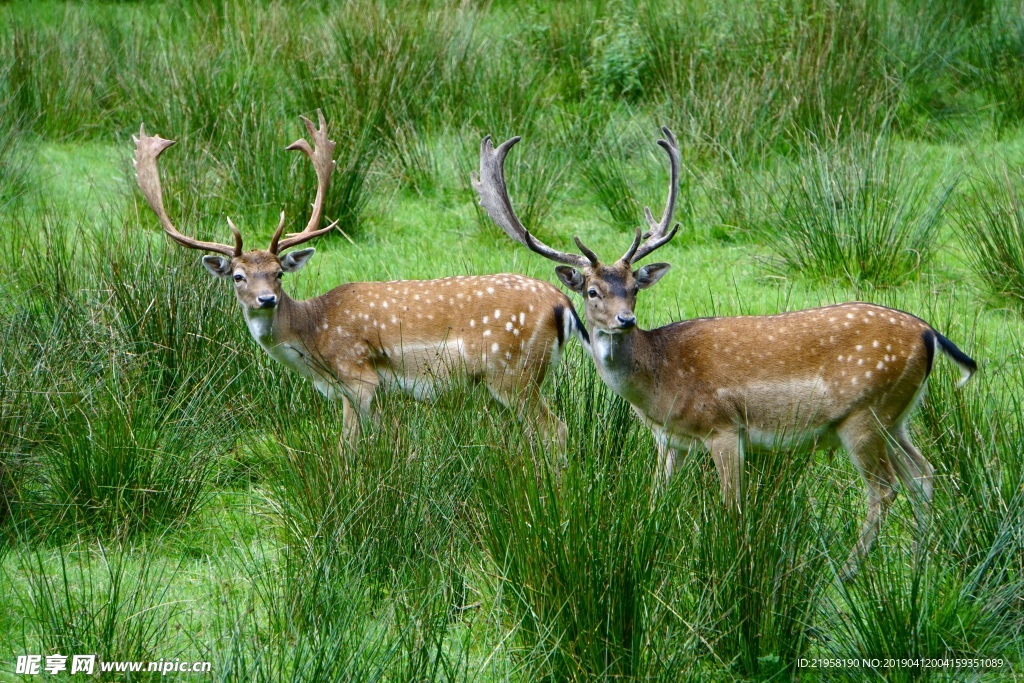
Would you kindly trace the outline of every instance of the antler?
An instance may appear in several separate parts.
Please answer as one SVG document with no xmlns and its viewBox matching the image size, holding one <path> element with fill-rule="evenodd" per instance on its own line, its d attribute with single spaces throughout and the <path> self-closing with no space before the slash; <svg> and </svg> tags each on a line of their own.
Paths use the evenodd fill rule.
<svg viewBox="0 0 1024 683">
<path fill-rule="evenodd" d="M 506 141 L 495 149 L 489 135 L 484 137 L 481 143 L 479 176 L 471 174 L 472 184 L 480 199 L 480 203 L 494 222 L 500 227 L 515 241 L 526 246 L 535 252 L 551 260 L 578 268 L 597 264 L 597 257 L 576 238 L 576 243 L 588 258 L 584 258 L 579 255 L 555 250 L 537 239 L 525 228 L 514 213 L 508 194 L 504 176 L 504 161 L 508 151 L 522 139 L 516 136 Z"/>
<path fill-rule="evenodd" d="M 134 164 L 136 168 L 138 185 L 153 212 L 156 214 L 165 232 L 179 244 L 186 247 L 219 253 L 231 257 L 236 257 L 242 254 L 242 237 L 234 225 L 230 225 L 235 243 L 234 247 L 224 244 L 200 241 L 182 235 L 172 224 L 163 205 L 162 192 L 157 163 L 157 159 L 164 150 L 175 144 L 175 141 L 163 139 L 158 136 L 147 136 L 141 124 L 138 137 L 133 136 L 133 140 L 136 144 Z"/>
<path fill-rule="evenodd" d="M 668 153 L 671 169 L 671 176 L 668 200 L 660 222 L 655 222 L 649 207 L 645 207 L 644 211 L 650 230 L 641 237 L 646 241 L 640 244 L 641 235 L 639 227 L 633 243 L 622 259 L 625 262 L 639 261 L 671 240 L 679 228 L 678 224 L 668 232 L 668 228 L 671 223 L 678 194 L 680 167 L 680 153 L 675 138 L 667 127 L 661 127 L 666 139 L 660 139 L 656 142 Z"/>
<path fill-rule="evenodd" d="M 269 251 L 276 254 L 280 251 L 302 243 L 333 230 L 337 221 L 324 228 L 316 230 L 322 219 L 325 200 L 330 178 L 335 166 L 333 155 L 336 143 L 329 139 L 325 119 L 322 111 L 317 109 L 319 127 L 314 126 L 313 122 L 304 116 L 300 117 L 313 140 L 313 146 L 304 138 L 299 138 L 285 149 L 290 150 L 298 150 L 304 153 L 314 165 L 318 180 L 318 185 L 311 216 L 303 232 L 289 234 L 283 241 L 279 241 L 284 227 L 284 214 L 282 213 L 280 223 L 271 240 Z"/>
</svg>

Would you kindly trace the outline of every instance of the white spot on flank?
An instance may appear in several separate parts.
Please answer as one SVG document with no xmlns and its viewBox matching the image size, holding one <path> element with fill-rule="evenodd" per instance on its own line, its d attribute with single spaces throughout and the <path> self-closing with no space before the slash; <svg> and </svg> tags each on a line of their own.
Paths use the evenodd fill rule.
<svg viewBox="0 0 1024 683">
<path fill-rule="evenodd" d="M 524 325 L 525 321 L 525 314 L 521 312 L 520 312 L 518 318 L 519 316 L 519 322 L 520 326 Z"/>
<path fill-rule="evenodd" d="M 864 363 L 864 359 L 862 358 L 860 359 L 858 359 L 857 365 L 861 367 Z"/>
<path fill-rule="evenodd" d="M 880 361 L 876 364 L 876 369 L 881 370 L 882 370 L 886 367 L 885 366 L 884 362 Z"/>
<path fill-rule="evenodd" d="M 488 324 L 489 322 L 489 316 L 484 316 L 482 319 L 483 324 Z"/>
<path fill-rule="evenodd" d="M 846 316 L 847 319 L 853 319 L 854 317 L 855 316 L 851 313 L 848 313 Z"/>
<path fill-rule="evenodd" d="M 863 348 L 863 346 L 859 344 L 855 346 L 855 348 L 857 351 L 861 351 Z"/>
<path fill-rule="evenodd" d="M 497 343 L 493 343 L 491 347 L 491 352 L 496 354 L 499 350 L 499 344 Z"/>
<path fill-rule="evenodd" d="M 867 371 L 865 374 L 866 379 L 867 378 L 870 378 L 872 374 L 872 372 L 871 371 Z"/>
<path fill-rule="evenodd" d="M 511 321 L 506 323 L 505 327 L 506 331 L 512 331 L 513 327 L 513 323 Z"/>
<path fill-rule="evenodd" d="M 489 330 L 484 330 L 484 331 L 482 335 L 483 337 L 487 337 L 491 335 L 491 331 L 488 329 Z"/>
<path fill-rule="evenodd" d="M 389 305 L 387 301 L 383 301 L 382 303 L 382 307 L 386 309 L 388 306 Z"/>
<path fill-rule="evenodd" d="M 879 342 L 876 340 L 875 339 L 872 343 L 873 348 L 878 348 L 879 346 Z"/>
<path fill-rule="evenodd" d="M 494 316 L 496 320 L 500 319 L 501 315 L 501 313 L 500 309 L 496 309 L 494 315 Z"/>
<path fill-rule="evenodd" d="M 475 327 L 475 319 L 471 319 L 469 323 L 470 328 Z"/>
<path fill-rule="evenodd" d="M 488 294 L 493 294 L 495 290 L 494 289 L 493 287 L 487 287 L 486 291 L 487 291 Z"/>
</svg>

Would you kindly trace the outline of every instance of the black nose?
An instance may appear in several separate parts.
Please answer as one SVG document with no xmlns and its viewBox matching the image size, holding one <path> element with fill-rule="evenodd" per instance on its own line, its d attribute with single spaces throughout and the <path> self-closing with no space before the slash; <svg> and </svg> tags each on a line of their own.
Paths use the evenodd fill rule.
<svg viewBox="0 0 1024 683">
<path fill-rule="evenodd" d="M 263 308 L 273 307 L 276 303 L 277 296 L 273 294 L 268 294 L 266 295 L 261 295 L 258 297 L 258 301 Z"/>
<path fill-rule="evenodd" d="M 631 314 L 619 314 L 615 317 L 619 323 L 621 328 L 631 328 L 635 326 L 637 321 L 635 316 Z"/>
</svg>

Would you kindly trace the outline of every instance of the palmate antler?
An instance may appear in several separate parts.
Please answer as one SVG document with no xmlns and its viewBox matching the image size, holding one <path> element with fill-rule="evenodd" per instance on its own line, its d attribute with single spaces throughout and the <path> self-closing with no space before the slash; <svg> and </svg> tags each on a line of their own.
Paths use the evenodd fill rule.
<svg viewBox="0 0 1024 683">
<path fill-rule="evenodd" d="M 333 230 L 338 221 L 334 222 L 327 227 L 317 230 L 322 218 L 324 205 L 331 176 L 335 166 L 333 155 L 336 143 L 328 138 L 328 132 L 323 112 L 317 109 L 319 127 L 315 127 L 312 121 L 305 117 L 300 117 L 313 140 L 313 146 L 304 138 L 299 138 L 285 149 L 290 150 L 299 150 L 307 156 L 313 164 L 318 178 L 318 185 L 311 216 L 303 232 L 289 234 L 284 241 L 278 242 L 284 225 L 284 215 L 282 211 L 281 221 L 271 240 L 269 251 L 276 254 L 280 251 L 302 243 Z"/>
<path fill-rule="evenodd" d="M 173 145 L 176 141 L 163 139 L 158 136 L 147 136 L 143 124 L 137 137 L 132 136 L 136 146 L 133 162 L 136 169 L 139 188 L 153 211 L 157 216 L 165 232 L 175 241 L 185 247 L 219 253 L 231 257 L 236 257 L 242 254 L 242 240 L 240 232 L 229 222 L 235 241 L 234 247 L 224 244 L 202 241 L 187 237 L 179 232 L 170 221 L 163 204 L 162 191 L 157 163 L 157 159 L 164 150 Z"/>
<path fill-rule="evenodd" d="M 149 206 L 157 216 L 165 232 L 180 245 L 190 248 L 218 253 L 231 257 L 241 256 L 242 251 L 242 236 L 229 217 L 228 223 L 234 237 L 234 246 L 197 240 L 181 234 L 171 222 L 164 207 L 157 160 L 164 150 L 173 145 L 175 141 L 146 135 L 143 124 L 138 136 L 132 138 L 136 144 L 134 164 L 136 168 L 138 185 Z M 313 140 L 312 146 L 302 137 L 285 149 L 302 151 L 312 162 L 317 174 L 318 186 L 310 219 L 303 231 L 289 235 L 283 240 L 279 240 L 285 224 L 285 215 L 282 211 L 279 224 L 271 240 L 269 251 L 274 254 L 307 241 L 330 231 L 337 225 L 337 221 L 322 229 L 316 229 L 322 219 L 325 200 L 330 178 L 334 168 L 333 153 L 336 143 L 329 139 L 323 112 L 318 109 L 318 128 L 307 117 L 301 117 Z"/>
<path fill-rule="evenodd" d="M 554 261 L 579 268 L 588 264 L 588 260 L 576 254 L 558 251 L 548 246 L 530 234 L 515 215 L 508 194 L 504 176 L 504 162 L 509 150 L 522 139 L 518 136 L 511 138 L 495 149 L 489 135 L 483 138 L 481 144 L 479 176 L 471 174 L 472 184 L 480 199 L 481 204 L 495 223 L 500 227 L 514 240 L 547 258 Z M 597 259 L 592 252 L 584 247 L 576 238 L 577 244 L 591 261 L 596 266 Z"/>
<path fill-rule="evenodd" d="M 598 265 L 599 260 L 595 253 L 584 245 L 577 235 L 573 238 L 584 258 L 576 254 L 558 251 L 542 243 L 527 230 L 515 215 L 508 194 L 504 176 L 504 162 L 510 148 L 520 141 L 520 136 L 513 137 L 495 149 L 488 134 L 481 142 L 480 175 L 472 175 L 472 184 L 480 198 L 480 202 L 494 222 L 514 240 L 551 260 L 578 268 Z M 680 156 L 676 140 L 668 128 L 662 127 L 666 139 L 659 139 L 658 144 L 668 153 L 671 169 L 669 194 L 665 210 L 660 222 L 655 222 L 649 207 L 645 207 L 645 213 L 650 229 L 646 234 L 637 228 L 634 241 L 621 260 L 627 263 L 640 260 L 671 240 L 678 230 L 678 225 L 668 232 L 678 195 Z M 647 240 L 641 245 L 641 239 Z"/>
</svg>

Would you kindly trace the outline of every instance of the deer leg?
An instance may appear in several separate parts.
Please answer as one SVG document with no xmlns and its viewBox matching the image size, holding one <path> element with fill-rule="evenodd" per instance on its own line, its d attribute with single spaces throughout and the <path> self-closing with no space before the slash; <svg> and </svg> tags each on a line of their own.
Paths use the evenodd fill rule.
<svg viewBox="0 0 1024 683">
<path fill-rule="evenodd" d="M 720 478 L 722 497 L 726 505 L 731 505 L 738 511 L 742 509 L 742 496 L 741 481 L 743 470 L 743 456 L 741 438 L 738 432 L 715 432 L 704 441 L 705 447 L 710 451 L 713 458 Z"/>
<path fill-rule="evenodd" d="M 567 427 L 549 408 L 541 395 L 539 386 L 533 384 L 526 387 L 515 387 L 502 383 L 487 383 L 488 388 L 494 398 L 504 405 L 521 413 L 527 420 L 527 429 L 529 433 L 538 432 L 546 447 L 557 447 L 559 455 L 559 464 L 563 467 L 567 466 L 566 451 Z"/>
<path fill-rule="evenodd" d="M 343 452 L 346 445 L 354 446 L 360 434 L 360 420 L 369 417 L 372 413 L 372 401 L 377 385 L 371 382 L 362 382 L 354 387 L 348 387 L 341 395 L 343 406 L 343 428 L 341 437 L 339 441 L 339 451 Z"/>
<path fill-rule="evenodd" d="M 913 508 L 918 532 L 916 543 L 920 544 L 928 525 L 928 514 L 933 493 L 934 468 L 910 440 L 904 425 L 899 425 L 890 432 L 898 444 L 899 452 L 894 452 L 893 456 L 900 464 L 897 471 L 908 496 L 914 504 Z M 897 451 L 897 447 L 891 450 Z"/>
<path fill-rule="evenodd" d="M 906 466 L 897 470 L 903 484 L 909 495 L 916 495 L 925 505 L 931 501 L 933 493 L 934 468 L 915 446 L 911 441 L 904 425 L 899 425 L 890 432 L 906 457 L 899 460 Z M 901 454 L 896 453 L 898 458 Z"/>
<path fill-rule="evenodd" d="M 678 449 L 674 448 L 668 443 L 667 438 L 664 439 L 656 437 L 656 441 L 658 457 L 656 476 L 659 482 L 667 482 L 671 479 L 674 469 L 675 461 L 678 454 Z"/>
<path fill-rule="evenodd" d="M 865 482 L 867 502 L 867 513 L 858 542 L 848 557 L 841 577 L 845 580 L 856 574 L 860 561 L 868 554 L 876 539 L 888 507 L 895 497 L 896 493 L 893 487 L 892 468 L 888 457 L 887 442 L 877 426 L 874 415 L 867 414 L 850 417 L 837 429 L 840 440 Z"/>
</svg>

